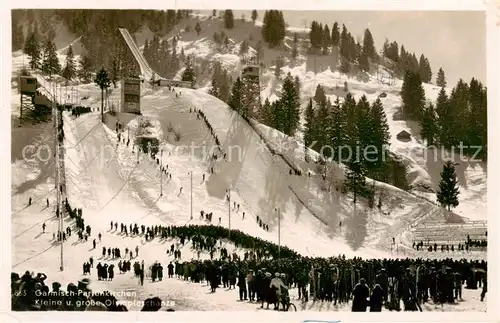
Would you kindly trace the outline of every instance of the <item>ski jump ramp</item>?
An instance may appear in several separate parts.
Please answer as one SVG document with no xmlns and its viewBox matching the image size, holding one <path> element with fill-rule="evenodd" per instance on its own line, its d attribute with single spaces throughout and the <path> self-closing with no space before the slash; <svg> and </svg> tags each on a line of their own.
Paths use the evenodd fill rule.
<svg viewBox="0 0 500 323">
<path fill-rule="evenodd" d="M 156 78 L 161 78 L 158 74 L 153 71 L 140 51 L 133 39 L 128 30 L 124 28 L 119 28 L 119 30 L 131 52 L 138 63 L 140 67 L 141 73 L 144 78 L 150 80 L 154 74 Z"/>
<path fill-rule="evenodd" d="M 189 82 L 187 82 L 163 78 L 159 74 L 154 72 L 143 55 L 140 51 L 132 37 L 127 29 L 123 28 L 119 28 L 119 30 L 131 52 L 139 65 L 141 72 L 141 78 L 149 81 L 153 79 L 153 75 L 157 85 L 164 86 L 169 85 L 179 87 L 190 88 L 194 89 L 196 87 Z"/>
</svg>

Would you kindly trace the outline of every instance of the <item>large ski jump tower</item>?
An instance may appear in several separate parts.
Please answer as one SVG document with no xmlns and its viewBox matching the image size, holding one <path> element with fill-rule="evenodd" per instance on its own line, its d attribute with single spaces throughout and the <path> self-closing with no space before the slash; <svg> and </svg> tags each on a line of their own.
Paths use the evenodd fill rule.
<svg viewBox="0 0 500 323">
<path fill-rule="evenodd" d="M 242 69 L 241 78 L 243 84 L 244 92 L 244 104 L 247 109 L 247 116 L 251 118 L 255 116 L 257 111 L 261 104 L 260 99 L 260 69 L 258 65 L 254 64 L 248 64 Z"/>
</svg>

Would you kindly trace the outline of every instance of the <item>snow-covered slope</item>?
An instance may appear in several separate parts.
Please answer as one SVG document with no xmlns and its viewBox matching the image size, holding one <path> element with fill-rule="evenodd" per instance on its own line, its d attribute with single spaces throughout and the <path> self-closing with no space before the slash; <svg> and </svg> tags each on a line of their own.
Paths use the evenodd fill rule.
<svg viewBox="0 0 500 323">
<path fill-rule="evenodd" d="M 225 188 L 232 188 L 232 200 L 240 205 L 240 212 L 232 210 L 231 227 L 277 243 L 276 213 L 272 209 L 279 206 L 281 213 L 281 243 L 307 255 L 325 256 L 343 253 L 347 256 L 386 257 L 391 254 L 375 249 L 397 229 L 406 225 L 405 221 L 412 217 L 412 207 L 423 212 L 434 207 L 423 200 L 412 199 L 411 195 L 387 186 L 395 200 L 389 204 L 407 205 L 404 209 L 393 211 L 391 217 L 379 218 L 360 207 L 358 214 L 368 215 L 367 236 L 358 250 L 353 251 L 350 239 L 360 239 L 359 235 L 352 237 L 354 229 L 362 231 L 364 223 L 350 224 L 345 219 L 342 232 L 335 232 L 337 223 L 324 223 L 317 216 L 323 210 L 323 216 L 335 213 L 341 218 L 353 213 L 347 197 L 337 195 L 335 203 L 322 200 L 317 194 L 319 183 L 316 177 L 308 178 L 288 175 L 288 165 L 280 157 L 271 155 L 262 144 L 259 135 L 243 120 L 222 102 L 200 91 L 177 89 L 182 94 L 177 99 L 174 93 L 164 89 L 146 89 L 142 98 L 144 118 L 152 120 L 162 141 L 164 164 L 168 164 L 172 179 L 163 182 L 163 196 L 160 197 L 159 173 L 154 161 L 142 156 L 137 164 L 137 150 L 124 144 L 116 145 L 116 134 L 100 122 L 100 114 L 93 113 L 74 119 L 68 113 L 64 115 L 65 146 L 67 153 L 65 157 L 68 198 L 75 207 L 83 207 L 85 223 L 91 225 L 93 234 L 102 233 L 102 240 L 94 250 L 90 241 L 82 244 L 73 234 L 64 246 L 64 272 L 59 271 L 60 249 L 51 236 L 57 229 L 57 222 L 53 215 L 53 208 L 45 208 L 45 197 L 54 202 L 52 170 L 36 165 L 35 169 L 22 169 L 24 160 L 13 164 L 15 174 L 13 185 L 17 188 L 32 177 L 41 180 L 22 192 L 14 190 L 13 211 L 13 270 L 20 272 L 31 269 L 49 274 L 48 283 L 57 280 L 64 285 L 82 278 L 80 265 L 92 255 L 96 261 L 116 264 L 116 260 L 101 257 L 101 247 L 139 248 L 139 257 L 133 260 L 159 261 L 164 264 L 173 259 L 164 252 L 174 241 L 157 241 L 147 242 L 141 237 L 126 237 L 109 228 L 109 221 L 145 224 L 176 224 L 203 223 L 197 215 L 201 209 L 214 213 L 214 225 L 221 216 L 223 226 L 228 226 L 228 205 L 224 202 Z M 141 305 L 136 301 L 154 294 L 175 303 L 175 309 L 198 310 L 229 309 L 256 310 L 255 304 L 235 302 L 236 295 L 228 290 L 208 296 L 204 286 L 172 279 L 140 287 L 132 274 L 117 274 L 113 282 L 93 280 L 92 286 L 94 290 L 108 289 L 120 295 L 120 300 L 130 300 L 129 309 L 138 309 Z M 208 150 L 214 145 L 211 135 L 203 123 L 189 108 L 203 110 L 224 147 L 232 149 L 232 157 L 214 164 L 206 160 L 201 152 L 192 150 L 187 144 L 192 142 Z M 82 97 L 89 97 L 84 104 L 94 107 L 99 106 L 100 91 L 93 85 L 81 85 L 78 90 Z M 190 219 L 189 203 L 190 175 L 191 170 L 193 175 L 194 218 Z M 480 310 L 483 303 L 479 302 L 476 295 L 469 295 L 466 309 Z M 330 308 L 307 304 L 307 310 L 349 310 L 349 306 Z M 256 215 L 269 222 L 270 232 L 263 231 L 255 222 Z M 169 130 L 170 124 L 182 134 L 179 141 L 172 140 Z M 188 245 L 182 248 L 183 259 L 196 258 Z M 120 120 L 128 120 L 133 136 L 137 121 L 123 114 Z M 42 138 L 50 137 L 51 127 L 38 130 Z M 372 230 L 369 223 L 383 222 L 384 229 Z M 25 207 L 29 195 L 35 200 L 31 207 Z M 264 125 L 256 125 L 260 133 L 266 134 Z M 47 225 L 46 233 L 41 233 L 41 225 L 44 221 Z M 112 92 L 112 99 L 119 95 L 119 88 Z M 209 175 L 208 169 L 213 166 L 216 174 Z M 269 142 L 280 140 L 267 135 Z M 302 203 L 308 199 L 310 204 L 306 208 Z M 206 174 L 206 181 L 202 182 L 202 174 Z M 235 248 L 227 243 L 230 252 Z M 307 185 L 300 185 L 300 181 L 307 181 Z M 298 165 L 305 169 L 308 165 Z"/>
<path fill-rule="evenodd" d="M 436 200 L 434 192 L 429 192 L 429 188 L 435 191 L 440 178 L 443 162 L 450 157 L 460 164 L 456 168 L 460 186 L 459 206 L 453 210 L 456 214 L 472 220 L 487 220 L 486 203 L 486 185 L 487 171 L 485 163 L 468 160 L 460 160 L 460 156 L 456 154 L 452 157 L 450 151 L 438 149 L 428 149 L 420 138 L 419 127 L 411 122 L 397 120 L 398 111 L 401 104 L 400 93 L 402 81 L 397 79 L 393 85 L 382 84 L 373 76 L 369 76 L 366 82 L 347 76 L 336 71 L 336 66 L 323 62 L 313 69 L 310 65 L 308 57 L 299 56 L 294 66 L 290 61 L 281 70 L 283 75 L 289 72 L 294 76 L 298 76 L 301 81 L 301 93 L 305 103 L 307 97 L 313 96 L 317 85 L 321 85 L 331 93 L 330 97 L 333 101 L 339 93 L 347 81 L 349 91 L 358 99 L 364 94 L 371 103 L 383 92 L 387 94 L 386 98 L 382 99 L 389 124 L 391 137 L 391 150 L 402 158 L 403 162 L 408 166 L 408 179 L 413 188 L 414 193 L 434 201 Z M 183 47 L 186 54 L 190 54 L 199 59 L 219 62 L 230 71 L 237 75 L 242 66 L 237 54 L 239 47 L 235 45 L 247 37 L 250 32 L 256 38 L 253 25 L 246 25 L 242 22 L 238 22 L 237 28 L 228 35 L 231 40 L 230 49 L 223 53 L 219 53 L 216 44 L 209 38 L 198 38 L 191 32 L 187 33 L 182 30 L 178 31 L 180 38 L 177 46 L 178 53 Z M 262 99 L 268 98 L 272 101 L 278 99 L 281 83 L 275 76 L 273 62 L 261 74 L 261 95 Z M 428 100 L 435 102 L 440 88 L 431 84 L 423 84 Z M 281 53 L 270 49 L 264 49 L 263 61 L 271 62 Z M 410 142 L 400 142 L 395 136 L 404 129 L 413 135 Z M 203 29 L 212 27 L 216 22 L 202 18 L 201 24 Z M 250 51 L 255 52 L 254 48 L 250 47 Z M 203 87 L 207 84 L 198 84 Z M 246 27 L 247 33 L 243 32 Z"/>
</svg>

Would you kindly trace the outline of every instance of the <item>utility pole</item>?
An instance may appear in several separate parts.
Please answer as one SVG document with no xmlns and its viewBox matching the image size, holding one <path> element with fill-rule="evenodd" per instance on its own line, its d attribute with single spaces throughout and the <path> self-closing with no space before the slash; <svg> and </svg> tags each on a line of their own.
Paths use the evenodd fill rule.
<svg viewBox="0 0 500 323">
<path fill-rule="evenodd" d="M 280 208 L 276 208 L 275 210 L 277 211 L 278 215 L 278 259 L 280 259 L 280 228 L 281 230 L 280 226 L 280 223 L 281 219 L 280 221 L 281 216 L 280 212 Z"/>
<path fill-rule="evenodd" d="M 162 173 L 163 175 L 162 162 L 163 150 L 162 148 L 160 155 L 160 191 L 161 189 L 160 197 L 163 196 L 163 178 Z"/>
<path fill-rule="evenodd" d="M 190 175 L 190 197 L 191 201 L 190 210 L 191 208 L 190 213 L 191 213 L 190 218 L 192 221 L 193 217 L 193 174 L 191 170 Z"/>
<path fill-rule="evenodd" d="M 56 211 L 59 217 L 59 228 L 58 237 L 60 237 L 60 247 L 61 245 L 60 254 L 60 269 L 62 272 L 64 267 L 63 258 L 63 228 L 64 224 L 63 219 L 62 208 L 60 208 L 61 193 L 60 174 L 59 170 L 60 166 L 59 143 L 59 116 L 56 99 L 57 97 L 57 89 L 53 83 L 52 88 L 52 104 L 54 113 L 55 123 L 55 173 L 56 199 Z"/>
<path fill-rule="evenodd" d="M 229 232 L 229 237 L 230 239 L 231 231 L 231 191 L 232 190 L 228 189 L 226 191 L 228 195 L 228 214 Z"/>
</svg>

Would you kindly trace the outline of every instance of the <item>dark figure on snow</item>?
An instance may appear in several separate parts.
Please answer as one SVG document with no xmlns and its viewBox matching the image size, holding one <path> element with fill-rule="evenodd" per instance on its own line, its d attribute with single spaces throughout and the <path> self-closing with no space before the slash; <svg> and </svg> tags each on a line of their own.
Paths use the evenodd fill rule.
<svg viewBox="0 0 500 323">
<path fill-rule="evenodd" d="M 370 297 L 370 312 L 381 312 L 382 310 L 382 305 L 384 298 L 384 292 L 382 288 L 379 284 L 376 284 L 373 289 L 372 294 Z"/>
<path fill-rule="evenodd" d="M 31 206 L 32 200 L 32 199 L 30 196 L 29 199 L 28 206 Z"/>
<path fill-rule="evenodd" d="M 362 277 L 359 282 L 354 288 L 353 293 L 352 312 L 366 312 L 367 304 L 367 300 L 369 296 L 369 290 L 366 284 L 366 280 Z"/>
<path fill-rule="evenodd" d="M 44 222 L 42 225 L 42 231 L 43 229 L 42 233 L 45 233 L 46 224 Z"/>
</svg>

